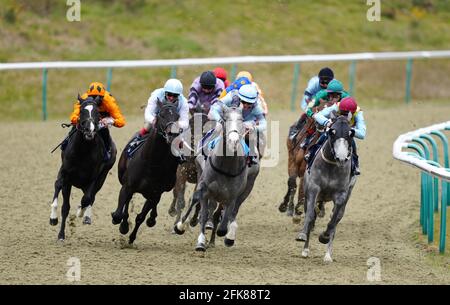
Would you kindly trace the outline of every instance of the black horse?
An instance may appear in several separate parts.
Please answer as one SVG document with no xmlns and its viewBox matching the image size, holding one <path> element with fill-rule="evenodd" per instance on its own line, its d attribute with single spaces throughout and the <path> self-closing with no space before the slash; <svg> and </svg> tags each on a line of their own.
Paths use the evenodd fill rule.
<svg viewBox="0 0 450 305">
<path fill-rule="evenodd" d="M 151 127 L 147 140 L 136 152 L 132 158 L 128 158 L 127 146 L 123 151 L 119 161 L 118 170 L 119 181 L 122 185 L 119 196 L 117 209 L 112 214 L 112 224 L 121 224 L 119 231 L 123 234 L 127 234 L 129 230 L 128 217 L 129 217 L 128 210 L 129 203 L 134 193 L 141 193 L 146 199 L 145 203 L 140 213 L 137 215 L 134 229 L 129 237 L 129 243 L 132 244 L 136 238 L 137 231 L 148 213 L 151 210 L 150 216 L 147 221 L 147 226 L 152 227 L 156 224 L 157 210 L 157 204 L 159 203 L 162 193 L 172 190 L 175 184 L 178 161 L 171 151 L 171 146 L 172 142 L 179 134 L 179 130 L 174 130 L 179 117 L 177 110 L 178 106 L 178 102 L 174 103 L 162 103 L 158 101 L 158 105 L 160 110 L 157 115 L 154 128 Z"/>
<path fill-rule="evenodd" d="M 101 136 L 98 135 L 100 116 L 98 109 L 99 103 L 99 98 L 88 97 L 85 101 L 78 96 L 80 104 L 80 118 L 73 135 L 70 139 L 65 149 L 61 152 L 62 162 L 55 184 L 55 190 L 51 207 L 50 224 L 54 226 L 58 224 L 57 211 L 57 201 L 59 193 L 62 189 L 63 203 L 61 212 L 62 220 L 60 231 L 58 235 L 59 240 L 65 240 L 65 224 L 70 208 L 70 193 L 73 185 L 83 191 L 83 196 L 81 200 L 81 205 L 78 209 L 77 216 L 83 217 L 83 224 L 91 224 L 92 217 L 92 213 L 91 209 L 97 193 L 103 185 L 109 171 L 115 163 L 117 150 L 113 141 L 111 139 L 111 158 L 105 161 L 106 148 Z"/>
</svg>

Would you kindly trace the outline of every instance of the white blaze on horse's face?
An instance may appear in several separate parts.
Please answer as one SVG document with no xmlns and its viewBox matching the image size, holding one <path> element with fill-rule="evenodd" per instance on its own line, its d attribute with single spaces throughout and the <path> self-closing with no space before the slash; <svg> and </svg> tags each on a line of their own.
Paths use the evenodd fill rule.
<svg viewBox="0 0 450 305">
<path fill-rule="evenodd" d="M 91 121 L 89 124 L 89 133 L 85 135 L 86 139 L 91 140 L 93 139 L 95 130 L 95 126 L 93 122 Z M 92 116 L 93 105 L 87 105 L 84 109 L 88 111 L 89 113 L 89 117 L 91 120 Z"/>
<path fill-rule="evenodd" d="M 349 159 L 349 144 L 347 140 L 343 138 L 339 138 L 334 142 L 334 146 L 335 158 L 338 163 L 343 163 Z"/>
<path fill-rule="evenodd" d="M 240 137 L 238 131 L 239 131 L 238 122 L 239 118 L 239 114 L 234 112 L 231 112 L 227 121 L 226 122 L 227 126 L 226 130 L 228 131 L 227 139 L 227 143 L 229 150 L 234 151 L 232 152 L 236 151 L 239 141 Z"/>
</svg>

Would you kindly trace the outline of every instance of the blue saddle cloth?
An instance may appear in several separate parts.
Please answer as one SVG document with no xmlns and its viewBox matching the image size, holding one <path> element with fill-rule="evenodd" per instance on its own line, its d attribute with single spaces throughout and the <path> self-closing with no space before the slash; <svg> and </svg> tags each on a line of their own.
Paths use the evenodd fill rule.
<svg viewBox="0 0 450 305">
<path fill-rule="evenodd" d="M 131 159 L 139 148 L 143 145 L 146 140 L 148 136 L 147 135 L 142 138 L 138 139 L 139 138 L 135 137 L 128 143 L 126 147 L 126 151 L 128 159 Z"/>
</svg>

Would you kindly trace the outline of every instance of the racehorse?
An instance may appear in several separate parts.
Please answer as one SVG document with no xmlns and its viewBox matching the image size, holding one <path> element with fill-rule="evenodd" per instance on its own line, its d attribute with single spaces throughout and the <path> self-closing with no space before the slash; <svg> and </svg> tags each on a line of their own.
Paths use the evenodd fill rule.
<svg viewBox="0 0 450 305">
<path fill-rule="evenodd" d="M 150 215 L 146 222 L 149 227 L 153 227 L 156 223 L 157 211 L 157 204 L 159 203 L 162 193 L 172 190 L 175 184 L 178 162 L 171 149 L 172 143 L 180 134 L 180 130 L 176 128 L 179 115 L 177 111 L 178 105 L 178 101 L 174 103 L 163 103 L 158 100 L 158 106 L 160 110 L 156 117 L 155 125 L 150 130 L 145 143 L 137 149 L 133 157 L 129 158 L 127 151 L 128 147 L 125 147 L 119 160 L 118 171 L 119 180 L 122 185 L 119 196 L 117 210 L 111 214 L 113 224 L 120 224 L 119 231 L 124 235 L 128 233 L 129 229 L 128 219 L 129 215 L 128 211 L 129 203 L 134 193 L 139 193 L 143 195 L 146 200 L 140 213 L 136 217 L 135 226 L 129 237 L 129 244 L 132 244 L 136 238 L 137 232 L 140 226 L 145 219 L 146 215 L 151 211 Z"/>
<path fill-rule="evenodd" d="M 320 136 L 319 132 L 316 131 L 316 123 L 313 117 L 307 117 L 305 113 L 305 122 L 303 126 L 291 141 L 289 136 L 286 141 L 286 144 L 288 152 L 288 188 L 283 200 L 278 209 L 283 213 L 287 211 L 287 216 L 294 216 L 293 220 L 295 224 L 300 220 L 299 216 L 303 213 L 304 198 L 303 187 L 303 177 L 308 162 L 304 158 L 310 147 L 315 144 Z M 297 177 L 300 179 L 297 204 L 294 209 L 294 199 L 297 188 Z M 322 109 L 331 105 L 331 103 L 322 102 L 319 106 L 314 108 L 314 111 L 319 111 Z M 322 201 L 319 205 L 319 217 L 323 217 L 325 214 Z"/>
<path fill-rule="evenodd" d="M 205 251 L 207 247 L 206 243 L 205 226 L 208 218 L 209 204 L 211 200 L 219 204 L 213 216 L 214 225 L 209 246 L 213 247 L 216 233 L 220 237 L 225 236 L 224 242 L 226 246 L 233 246 L 235 241 L 237 226 L 236 217 L 241 205 L 253 189 L 254 183 L 259 172 L 259 162 L 251 167 L 247 166 L 247 157 L 245 153 L 242 110 L 236 107 L 224 107 L 224 122 L 218 126 L 222 136 L 213 139 L 209 144 L 210 150 L 206 162 L 202 155 L 197 156 L 197 164 L 203 163 L 201 176 L 191 204 L 187 212 L 173 229 L 177 234 L 184 234 L 186 221 L 193 206 L 197 203 L 201 203 L 200 232 L 196 247 L 196 251 Z"/>
<path fill-rule="evenodd" d="M 310 169 L 305 172 L 304 180 L 305 206 L 305 223 L 296 240 L 305 242 L 302 257 L 308 257 L 309 253 L 309 236 L 316 219 L 316 202 L 334 201 L 334 206 L 332 214 L 326 230 L 319 235 L 319 242 L 329 245 L 323 261 L 332 262 L 332 245 L 335 235 L 337 225 L 342 218 L 353 188 L 356 182 L 356 176 L 351 175 L 351 165 L 352 147 L 351 142 L 355 132 L 349 125 L 349 118 L 345 116 L 340 116 L 336 118 L 332 115 L 334 122 L 327 132 L 328 138 L 313 161 Z"/>
<path fill-rule="evenodd" d="M 196 144 L 198 141 L 198 136 L 204 136 L 207 130 L 203 128 L 208 121 L 207 115 L 203 109 L 204 108 L 198 107 L 191 117 L 189 122 L 190 128 L 190 140 L 189 144 L 185 142 L 184 145 L 188 146 L 189 154 L 186 158 L 186 162 L 178 166 L 175 186 L 173 190 L 173 199 L 169 211 L 169 215 L 173 217 L 176 216 L 175 225 L 180 220 L 182 212 L 185 206 L 185 197 L 186 183 L 188 182 L 194 184 L 196 189 L 198 179 L 197 170 L 195 162 L 196 157 L 195 150 Z M 191 226 L 196 226 L 197 222 L 198 211 L 191 220 Z"/>
<path fill-rule="evenodd" d="M 92 218 L 92 206 L 95 200 L 96 195 L 103 185 L 109 171 L 115 163 L 117 150 L 115 144 L 111 141 L 111 157 L 105 161 L 106 148 L 102 139 L 98 134 L 99 127 L 107 128 L 107 126 L 100 126 L 100 115 L 98 110 L 99 102 L 99 98 L 88 97 L 85 101 L 78 96 L 80 104 L 80 117 L 73 135 L 68 142 L 67 146 L 61 153 L 62 163 L 55 184 L 55 190 L 51 207 L 50 224 L 54 226 L 58 224 L 57 211 L 57 201 L 59 193 L 62 189 L 63 201 L 61 213 L 62 219 L 60 231 L 58 235 L 59 240 L 65 240 L 65 227 L 66 221 L 70 208 L 70 196 L 72 185 L 83 191 L 83 196 L 81 200 L 81 205 L 78 209 L 77 214 L 78 217 L 83 217 L 83 224 L 91 224 Z"/>
</svg>

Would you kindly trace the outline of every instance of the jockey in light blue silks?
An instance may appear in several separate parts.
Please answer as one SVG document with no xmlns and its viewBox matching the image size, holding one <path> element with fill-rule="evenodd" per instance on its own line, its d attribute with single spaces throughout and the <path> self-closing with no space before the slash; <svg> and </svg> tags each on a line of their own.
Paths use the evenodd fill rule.
<svg viewBox="0 0 450 305">
<path fill-rule="evenodd" d="M 347 97 L 342 99 L 339 103 L 337 103 L 332 106 L 325 108 L 321 111 L 313 115 L 313 117 L 319 125 L 329 127 L 332 123 L 330 118 L 333 111 L 338 115 L 351 116 L 350 121 L 350 125 L 355 132 L 352 138 L 352 171 L 352 175 L 360 175 L 359 164 L 359 159 L 357 154 L 356 145 L 354 138 L 355 137 L 362 140 L 366 137 L 366 124 L 364 119 L 363 112 L 358 106 L 356 100 L 352 97 Z M 323 133 L 316 144 L 312 147 L 305 158 L 307 158 L 309 162 L 310 165 L 315 153 L 326 140 L 326 133 Z"/>
<path fill-rule="evenodd" d="M 306 113 L 308 105 L 314 96 L 321 90 L 327 89 L 328 83 L 334 79 L 334 73 L 329 67 L 325 67 L 320 70 L 318 75 L 311 78 L 308 83 L 307 87 L 304 92 L 301 102 L 300 106 L 302 111 Z M 306 121 L 306 115 L 303 113 L 299 119 L 295 124 L 290 127 L 289 134 L 290 139 L 294 138 L 298 131 L 300 131 L 304 125 Z"/>
<path fill-rule="evenodd" d="M 242 107 L 242 112 L 245 130 L 251 135 L 256 135 L 258 139 L 266 129 L 267 125 L 263 109 L 260 104 L 256 87 L 251 84 L 247 84 L 242 86 L 237 90 L 232 90 L 225 95 L 220 101 L 212 106 L 208 116 L 210 120 L 220 121 L 223 116 L 223 109 L 224 105 L 229 107 L 233 106 Z M 259 146 L 254 148 L 254 145 L 250 145 L 250 164 L 257 164 L 256 151 L 262 157 L 264 148 L 259 142 L 255 144 Z"/>
</svg>

